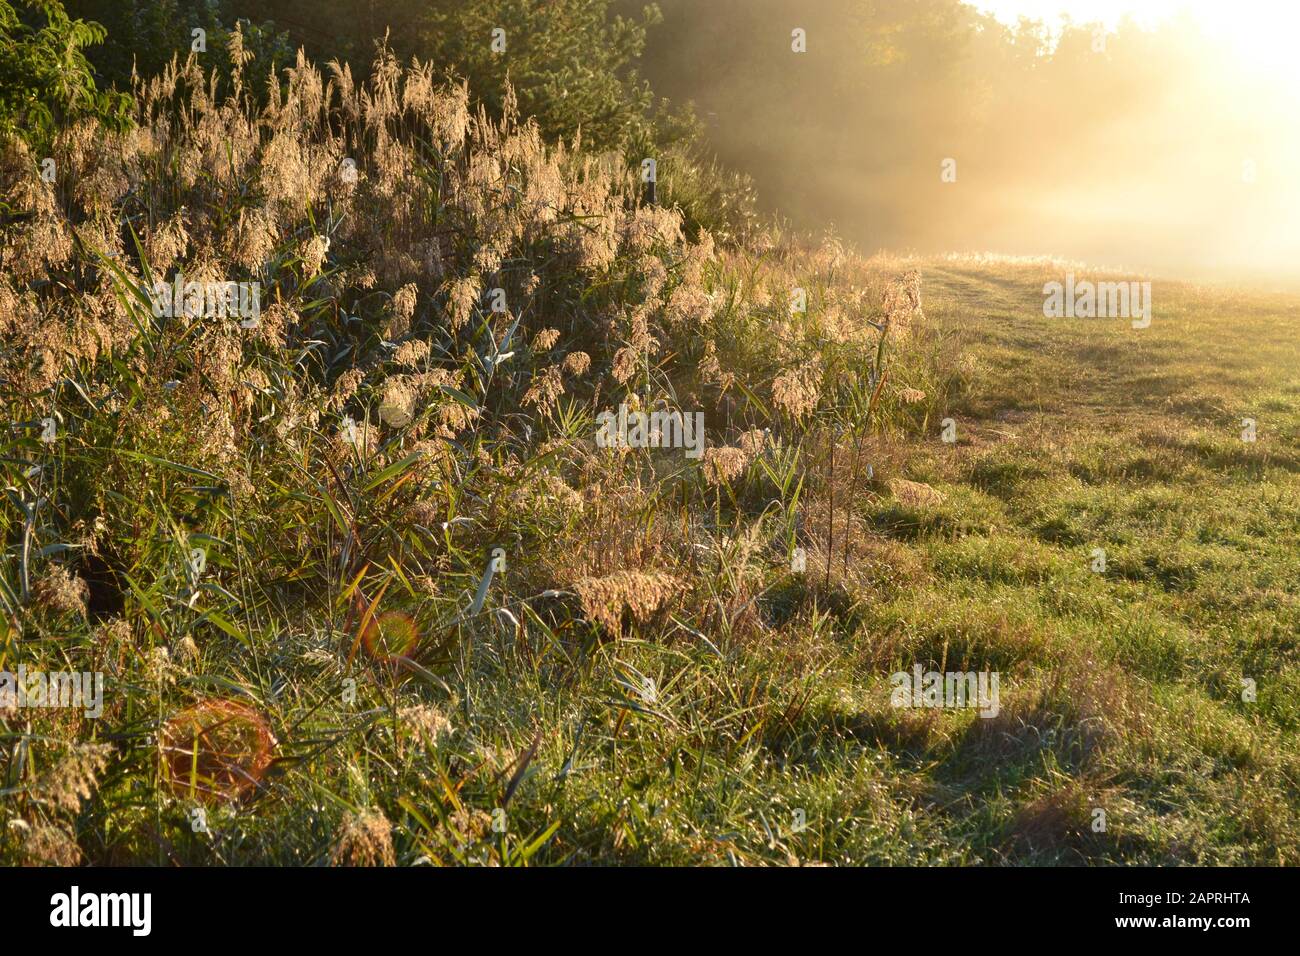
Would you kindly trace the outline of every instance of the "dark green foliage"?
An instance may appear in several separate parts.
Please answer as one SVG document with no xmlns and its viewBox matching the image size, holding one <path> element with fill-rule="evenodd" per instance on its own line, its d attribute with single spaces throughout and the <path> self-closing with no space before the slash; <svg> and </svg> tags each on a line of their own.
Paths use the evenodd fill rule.
<svg viewBox="0 0 1300 956">
<path fill-rule="evenodd" d="M 434 61 L 451 63 L 471 78 L 471 88 L 492 110 L 501 110 L 507 81 L 514 87 L 522 114 L 538 117 L 544 129 L 569 138 L 581 130 L 583 139 L 597 148 L 620 145 L 628 134 L 644 127 L 654 99 L 648 85 L 629 67 L 644 47 L 647 29 L 660 19 L 655 6 L 644 7 L 640 20 L 608 16 L 609 0 L 480 0 L 474 3 L 433 3 L 420 25 L 421 47 Z M 492 41 L 494 29 L 504 30 L 505 52 L 493 52 Z"/>
<path fill-rule="evenodd" d="M 120 129 L 129 125 L 130 97 L 98 89 L 83 49 L 105 41 L 105 28 L 98 23 L 71 19 L 55 0 L 22 0 L 22 13 L 5 0 L 0 0 L 0 133 L 19 132 L 34 149 L 48 143 L 58 128 L 83 117 L 92 117 Z"/>
<path fill-rule="evenodd" d="M 204 30 L 204 51 L 198 55 L 206 73 L 228 77 L 232 66 L 228 53 L 229 34 L 237 22 L 241 28 L 244 49 L 254 55 L 250 66 L 243 71 L 257 95 L 264 97 L 269 76 L 280 77 L 282 68 L 291 62 L 297 40 L 266 19 L 262 4 L 249 5 L 248 17 L 224 0 L 67 0 L 66 7 L 71 15 L 93 18 L 107 29 L 108 39 L 88 56 L 103 83 L 129 90 L 134 76 L 146 78 L 156 75 L 175 57 L 184 60 L 194 49 L 194 30 Z"/>
</svg>

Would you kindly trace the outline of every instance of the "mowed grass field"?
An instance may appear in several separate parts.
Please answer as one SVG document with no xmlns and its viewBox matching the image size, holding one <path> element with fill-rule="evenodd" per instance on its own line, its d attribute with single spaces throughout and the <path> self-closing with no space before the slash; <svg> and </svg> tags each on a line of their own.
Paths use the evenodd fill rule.
<svg viewBox="0 0 1300 956">
<path fill-rule="evenodd" d="M 1127 319 L 1053 319 L 1042 316 L 1042 283 L 1063 277 L 1040 267 L 949 262 L 926 267 L 927 314 L 955 332 L 979 364 L 945 413 L 956 422 L 957 442 L 911 443 L 905 473 L 946 493 L 944 504 L 920 514 L 898 510 L 887 500 L 862 505 L 862 520 L 901 556 L 911 573 L 861 597 L 862 625 L 843 651 L 839 697 L 824 697 L 822 725 L 886 763 L 897 792 L 886 819 L 907 830 L 906 848 L 892 847 L 878 859 L 983 862 L 1296 863 L 1298 641 L 1300 633 L 1300 302 L 1294 297 L 1156 281 L 1151 328 L 1134 330 Z M 882 646 L 901 664 L 926 660 L 1001 671 L 1004 707 L 993 720 L 940 717 L 919 722 L 871 706 L 883 671 Z M 1256 441 L 1243 441 L 1246 418 L 1256 421 Z M 1094 570 L 1096 548 L 1105 549 L 1105 571 Z"/>
</svg>

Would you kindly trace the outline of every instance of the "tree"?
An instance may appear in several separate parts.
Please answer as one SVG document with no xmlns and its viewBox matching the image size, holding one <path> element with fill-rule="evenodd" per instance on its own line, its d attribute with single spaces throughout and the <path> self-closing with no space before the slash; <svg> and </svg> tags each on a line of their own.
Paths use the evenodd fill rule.
<svg viewBox="0 0 1300 956">
<path fill-rule="evenodd" d="M 279 76 L 282 68 L 293 61 L 294 42 L 272 22 L 264 22 L 258 10 L 268 4 L 247 4 L 250 17 L 243 17 L 240 5 L 224 0 L 62 0 L 70 14 L 101 22 L 107 28 L 108 40 L 87 55 L 101 81 L 120 90 L 129 90 L 133 74 L 146 78 L 159 74 L 175 56 L 183 61 L 193 49 L 195 30 L 202 30 L 205 49 L 199 60 L 206 72 L 216 71 L 219 83 L 230 75 L 231 65 L 228 54 L 229 34 L 238 20 L 244 50 L 253 54 L 252 66 L 245 70 L 246 81 L 260 97 L 265 95 L 269 75 Z"/>
<path fill-rule="evenodd" d="M 23 15 L 7 0 L 0 0 L 0 133 L 20 135 L 38 152 L 51 141 L 57 128 L 83 117 L 92 117 L 113 128 L 126 129 L 131 123 L 131 97 L 116 92 L 99 90 L 83 48 L 104 42 L 106 31 L 99 23 L 70 18 L 58 0 L 22 0 Z"/>
<path fill-rule="evenodd" d="M 514 88 L 522 115 L 535 117 L 548 134 L 569 137 L 581 128 L 584 140 L 599 148 L 617 146 L 646 126 L 655 99 L 648 84 L 639 77 L 633 65 L 645 46 L 647 30 L 660 20 L 657 6 L 644 6 L 639 19 L 610 15 L 610 0 L 462 0 L 430 4 L 417 29 L 423 56 L 448 65 L 470 78 L 472 92 L 495 113 L 502 109 L 507 81 Z"/>
</svg>

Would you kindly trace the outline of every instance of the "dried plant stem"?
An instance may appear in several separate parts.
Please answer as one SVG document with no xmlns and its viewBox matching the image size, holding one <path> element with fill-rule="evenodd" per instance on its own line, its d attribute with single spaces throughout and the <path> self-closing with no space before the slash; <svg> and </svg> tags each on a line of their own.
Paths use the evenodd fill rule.
<svg viewBox="0 0 1300 956">
<path fill-rule="evenodd" d="M 832 437 L 830 452 L 830 469 L 829 492 L 829 514 L 827 538 L 827 548 L 826 567 L 824 579 L 824 588 L 829 588 L 830 571 L 833 552 L 833 536 L 835 505 L 834 489 L 835 485 L 835 442 Z"/>
</svg>

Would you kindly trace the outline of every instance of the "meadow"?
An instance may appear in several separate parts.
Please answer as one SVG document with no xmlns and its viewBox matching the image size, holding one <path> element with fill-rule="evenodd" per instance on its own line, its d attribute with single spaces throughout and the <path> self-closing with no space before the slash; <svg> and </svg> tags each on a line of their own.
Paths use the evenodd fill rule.
<svg viewBox="0 0 1300 956">
<path fill-rule="evenodd" d="M 836 240 L 767 229 L 719 240 L 655 204 L 624 157 L 548 141 L 509 107 L 501 122 L 470 110 L 468 90 L 387 57 L 365 83 L 299 59 L 267 106 L 255 106 L 237 72 L 227 96 L 193 62 L 177 64 L 139 90 L 137 127 L 120 133 L 81 123 L 58 133 L 53 182 L 19 140 L 5 141 L 0 187 L 33 217 L 0 226 L 0 399 L 4 405 L 0 668 L 104 673 L 103 716 L 62 708 L 0 708 L 0 863 L 123 864 L 1295 864 L 1300 846 L 1296 635 L 1300 630 L 1300 296 L 1152 278 L 1153 323 L 1044 317 L 1043 286 L 1083 267 L 1045 260 L 865 257 Z M 999 712 L 892 706 L 890 675 L 915 667 L 999 674 Z M 705 450 L 599 447 L 598 415 L 620 407 L 704 414 Z M 204 315 L 158 316 L 150 290 L 180 273 L 193 282 L 260 282 L 257 324 Z"/>
</svg>

